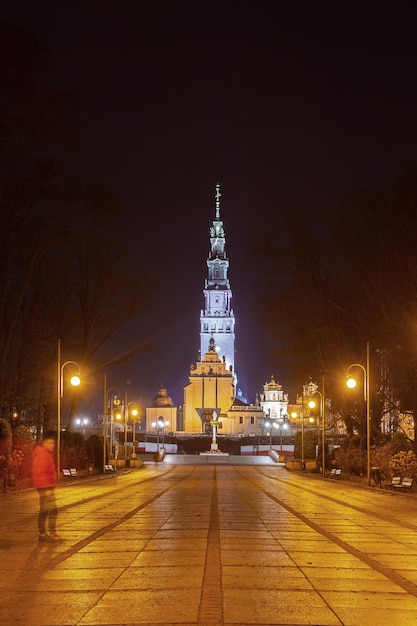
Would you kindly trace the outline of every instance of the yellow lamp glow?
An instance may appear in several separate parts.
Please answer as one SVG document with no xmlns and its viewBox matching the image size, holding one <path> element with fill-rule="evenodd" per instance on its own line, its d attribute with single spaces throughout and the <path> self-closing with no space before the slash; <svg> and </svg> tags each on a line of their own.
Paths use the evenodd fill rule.
<svg viewBox="0 0 417 626">
<path fill-rule="evenodd" d="M 354 378 L 350 377 L 346 380 L 346 385 L 348 388 L 353 389 L 356 387 L 357 383 L 357 382 Z"/>
</svg>

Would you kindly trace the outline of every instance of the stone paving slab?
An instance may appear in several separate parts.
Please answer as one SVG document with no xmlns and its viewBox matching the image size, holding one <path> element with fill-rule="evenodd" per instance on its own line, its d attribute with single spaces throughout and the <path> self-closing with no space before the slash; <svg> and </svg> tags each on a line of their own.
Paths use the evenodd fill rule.
<svg viewBox="0 0 417 626">
<path fill-rule="evenodd" d="M 0 522 L 1 535 L 0 550 L 0 624 L 7 626 L 132 626 L 136 625 L 163 626 L 417 626 L 417 539 L 413 529 L 417 519 L 416 499 L 353 488 L 290 473 L 278 466 L 262 466 L 262 474 L 248 464 L 237 467 L 183 466 L 176 468 L 156 464 L 137 472 L 89 486 L 66 487 L 58 490 L 60 503 L 59 530 L 66 540 L 57 545 L 36 544 L 36 494 L 19 495 L 13 512 L 14 497 L 7 497 L 8 507 Z"/>
</svg>

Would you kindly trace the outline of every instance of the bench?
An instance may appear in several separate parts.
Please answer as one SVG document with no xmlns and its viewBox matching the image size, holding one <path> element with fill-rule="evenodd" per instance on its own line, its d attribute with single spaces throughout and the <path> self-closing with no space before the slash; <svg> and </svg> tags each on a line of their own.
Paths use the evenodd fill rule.
<svg viewBox="0 0 417 626">
<path fill-rule="evenodd" d="M 115 468 L 110 464 L 105 464 L 105 471 L 108 472 L 116 472 Z"/>
<path fill-rule="evenodd" d="M 74 468 L 66 469 L 68 468 L 64 468 L 61 470 L 64 477 L 67 478 L 79 478 L 86 475 L 82 472 L 80 472 L 76 469 Z"/>
<path fill-rule="evenodd" d="M 330 472 L 330 478 L 332 478 L 337 479 L 341 477 L 342 471 L 340 468 L 332 468 Z"/>
<path fill-rule="evenodd" d="M 393 477 L 390 483 L 385 483 L 385 488 L 388 489 L 392 489 L 396 488 L 401 487 L 401 481 L 402 481 L 401 477 L 397 476 L 398 477 Z"/>
<path fill-rule="evenodd" d="M 404 477 L 400 483 L 395 485 L 393 485 L 393 490 L 404 491 L 411 492 L 412 490 L 413 483 L 413 479 L 408 477 Z"/>
</svg>

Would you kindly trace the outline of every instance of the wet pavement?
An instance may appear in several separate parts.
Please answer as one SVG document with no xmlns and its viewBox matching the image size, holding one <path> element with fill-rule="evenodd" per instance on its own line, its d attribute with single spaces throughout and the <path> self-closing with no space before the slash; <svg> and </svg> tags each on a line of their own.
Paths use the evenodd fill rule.
<svg viewBox="0 0 417 626">
<path fill-rule="evenodd" d="M 346 482 L 290 472 L 265 457 L 252 458 L 234 457 L 211 464 L 197 457 L 167 457 L 164 463 L 147 463 L 141 468 L 119 475 L 61 485 L 56 492 L 59 505 L 58 532 L 65 538 L 62 543 L 38 543 L 36 524 L 38 503 L 36 491 L 1 494 L 0 623 L 8 626 L 119 625 L 203 625 L 212 626 L 285 625 L 406 626 L 417 624 L 417 496 L 393 493 L 379 488 L 362 488 Z"/>
</svg>

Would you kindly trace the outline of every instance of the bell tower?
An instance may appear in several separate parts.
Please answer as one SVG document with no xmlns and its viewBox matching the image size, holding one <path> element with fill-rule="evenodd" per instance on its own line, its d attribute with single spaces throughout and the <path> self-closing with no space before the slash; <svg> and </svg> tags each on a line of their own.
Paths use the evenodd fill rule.
<svg viewBox="0 0 417 626">
<path fill-rule="evenodd" d="M 200 359 L 205 354 L 210 341 L 213 339 L 216 351 L 225 364 L 227 370 L 233 373 L 235 387 L 237 381 L 234 369 L 235 337 L 235 320 L 233 311 L 231 307 L 232 293 L 228 277 L 229 262 L 225 250 L 225 233 L 220 216 L 220 184 L 217 183 L 215 197 L 215 218 L 210 229 L 210 242 L 211 246 L 207 260 L 208 274 L 203 291 L 204 297 L 204 307 L 200 314 Z"/>
</svg>

